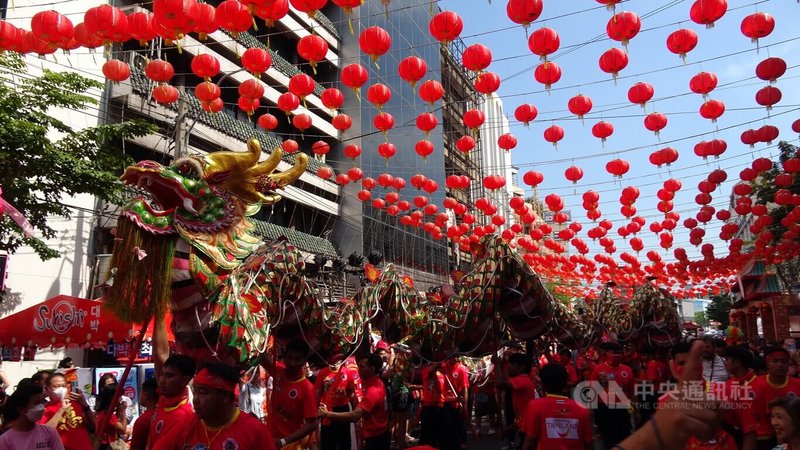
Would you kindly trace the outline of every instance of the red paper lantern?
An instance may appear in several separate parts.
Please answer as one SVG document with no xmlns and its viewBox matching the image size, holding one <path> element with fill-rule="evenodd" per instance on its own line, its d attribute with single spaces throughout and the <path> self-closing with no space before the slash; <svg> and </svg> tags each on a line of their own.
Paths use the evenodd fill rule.
<svg viewBox="0 0 800 450">
<path fill-rule="evenodd" d="M 507 15 L 512 22 L 519 24 L 526 28 L 541 15 L 543 8 L 542 0 L 509 0 L 506 9 Z"/>
<path fill-rule="evenodd" d="M 252 115 L 260 106 L 260 102 L 259 98 L 251 98 L 241 96 L 237 101 L 237 106 L 243 111 L 247 113 L 248 117 Z"/>
<path fill-rule="evenodd" d="M 443 97 L 444 91 L 442 84 L 435 80 L 427 80 L 420 85 L 419 94 L 420 98 L 429 104 L 432 105 Z"/>
<path fill-rule="evenodd" d="M 74 27 L 71 21 L 65 15 L 53 10 L 36 12 L 31 20 L 31 33 L 38 38 L 55 47 L 60 46 L 70 41 L 74 35 Z"/>
<path fill-rule="evenodd" d="M 364 0 L 331 0 L 333 3 L 343 9 L 345 13 L 350 14 L 352 13 L 352 10 L 363 5 Z"/>
<path fill-rule="evenodd" d="M 689 85 L 691 91 L 695 93 L 703 95 L 704 97 L 716 88 L 718 80 L 715 74 L 710 72 L 700 72 L 691 78 Z"/>
<path fill-rule="evenodd" d="M 619 41 L 626 46 L 630 39 L 631 39 L 637 35 L 641 28 L 641 22 L 637 14 L 629 11 L 624 11 L 615 15 L 608 21 L 606 29 L 609 37 L 613 40 Z"/>
<path fill-rule="evenodd" d="M 220 69 L 220 63 L 213 55 L 207 54 L 198 54 L 192 58 L 191 67 L 192 72 L 199 77 L 208 81 L 219 73 Z"/>
<path fill-rule="evenodd" d="M 544 85 L 546 90 L 550 90 L 551 86 L 560 80 L 562 73 L 560 66 L 556 63 L 551 61 L 545 61 L 545 62 L 537 66 L 534 72 L 534 77 L 536 81 Z"/>
<path fill-rule="evenodd" d="M 324 60 L 328 51 L 328 44 L 323 38 L 315 34 L 311 34 L 300 39 L 297 44 L 297 52 L 302 58 L 308 61 L 311 66 L 315 74 L 317 62 Z"/>
<path fill-rule="evenodd" d="M 301 131 L 301 133 L 309 129 L 312 125 L 312 121 L 311 117 L 307 114 L 302 113 L 300 114 L 296 114 L 292 119 L 292 123 L 294 127 Z"/>
<path fill-rule="evenodd" d="M 326 180 L 330 179 L 333 175 L 333 171 L 332 168 L 325 166 L 321 167 L 317 170 L 317 176 L 321 178 Z"/>
<path fill-rule="evenodd" d="M 546 59 L 548 55 L 555 53 L 560 48 L 560 38 L 556 31 L 547 27 L 542 27 L 532 33 L 528 40 L 528 47 L 533 54 L 540 56 L 541 59 Z"/>
<path fill-rule="evenodd" d="M 611 48 L 603 53 L 599 59 L 599 66 L 601 70 L 612 75 L 615 80 L 618 75 L 618 73 L 626 67 L 628 63 L 628 57 L 624 50 L 617 48 Z"/>
<path fill-rule="evenodd" d="M 680 56 L 682 60 L 685 60 L 686 54 L 692 50 L 697 46 L 698 40 L 697 33 L 690 29 L 680 29 L 670 34 L 666 40 L 667 47 L 671 52 Z"/>
<path fill-rule="evenodd" d="M 194 31 L 198 33 L 198 38 L 202 41 L 206 40 L 208 35 L 216 32 L 219 28 L 216 18 L 216 9 L 211 4 L 205 3 L 198 3 L 197 8 L 196 25 L 195 23 Z M 131 24 L 132 34 L 134 31 L 135 25 L 132 21 Z"/>
<path fill-rule="evenodd" d="M 361 147 L 356 144 L 350 144 L 345 146 L 343 150 L 343 155 L 348 158 L 353 159 L 357 158 L 361 155 L 362 151 Z"/>
<path fill-rule="evenodd" d="M 103 45 L 103 41 L 95 36 L 90 34 L 84 23 L 80 23 L 75 26 L 74 35 L 75 40 L 83 47 L 90 49 L 94 49 Z M 140 44 L 144 45 L 146 41 L 155 38 L 157 35 L 150 25 L 136 25 L 136 21 L 134 17 L 137 13 L 129 17 L 132 25 L 136 27 L 138 33 L 133 36 L 137 39 L 144 37 L 150 38 L 142 42 L 140 39 Z M 152 21 L 152 15 L 145 13 L 139 13 L 145 17 L 139 21 Z M 0 28 L 0 35 L 2 35 L 2 28 Z M 4 48 L 1 42 L 0 48 Z M 8 50 L 14 49 L 9 47 Z"/>
<path fill-rule="evenodd" d="M 781 90 L 773 86 L 767 86 L 762 88 L 756 93 L 755 97 L 756 101 L 759 105 L 764 106 L 769 110 L 771 110 L 773 105 L 777 104 L 781 100 L 782 96 Z"/>
<path fill-rule="evenodd" d="M 501 82 L 500 77 L 496 74 L 492 72 L 483 72 L 477 76 L 474 86 L 477 91 L 485 95 L 489 95 L 495 92 L 499 89 Z"/>
<path fill-rule="evenodd" d="M 757 42 L 758 39 L 768 36 L 774 30 L 775 24 L 774 19 L 770 14 L 763 12 L 758 12 L 753 14 L 746 16 L 741 23 L 741 31 L 745 36 L 750 37 L 753 42 Z"/>
<path fill-rule="evenodd" d="M 265 89 L 261 82 L 254 78 L 250 78 L 241 83 L 238 87 L 238 92 L 240 96 L 251 99 L 259 99 L 264 95 Z"/>
<path fill-rule="evenodd" d="M 576 115 L 583 120 L 583 116 L 591 111 L 593 105 L 591 100 L 589 97 L 582 94 L 579 94 L 571 98 L 568 102 L 568 108 L 570 112 Z"/>
<path fill-rule="evenodd" d="M 475 139 L 470 136 L 463 136 L 456 141 L 456 148 L 463 153 L 467 153 L 476 147 L 476 143 Z"/>
<path fill-rule="evenodd" d="M 168 82 L 174 75 L 174 67 L 168 62 L 163 60 L 157 59 L 148 62 L 145 67 L 145 75 L 150 79 L 157 82 L 164 83 Z"/>
<path fill-rule="evenodd" d="M 242 55 L 241 61 L 244 68 L 250 72 L 253 76 L 258 77 L 269 69 L 272 61 L 269 52 L 260 48 L 255 47 L 251 48 L 248 48 Z"/>
<path fill-rule="evenodd" d="M 485 114 L 480 110 L 475 109 L 471 109 L 466 111 L 463 116 L 463 123 L 474 132 L 484 123 L 485 119 Z"/>
<path fill-rule="evenodd" d="M 154 16 L 152 13 L 138 11 L 140 12 L 135 12 L 128 16 L 129 27 L 132 38 L 138 40 L 141 46 L 146 45 L 148 41 L 152 40 L 158 36 L 153 24 Z M 76 25 L 75 36 L 77 40 L 78 37 L 78 30 Z M 102 41 L 98 39 L 98 40 L 102 46 Z M 100 45 L 96 45 L 91 48 L 99 46 Z"/>
<path fill-rule="evenodd" d="M 315 18 L 317 11 L 323 8 L 326 4 L 328 0 L 290 0 L 291 5 L 296 9 L 307 14 L 309 18 Z"/>
<path fill-rule="evenodd" d="M 173 86 L 166 84 L 160 84 L 155 87 L 152 93 L 152 97 L 160 104 L 171 104 L 177 101 L 179 97 L 179 91 Z"/>
<path fill-rule="evenodd" d="M 324 141 L 320 140 L 313 143 L 312 146 L 312 152 L 318 157 L 326 155 L 330 152 L 330 145 Z"/>
<path fill-rule="evenodd" d="M 565 171 L 565 178 L 575 184 L 582 178 L 584 174 L 582 169 L 577 166 L 569 166 Z"/>
<path fill-rule="evenodd" d="M 779 130 L 777 127 L 770 125 L 765 125 L 761 127 L 756 131 L 760 142 L 771 144 L 779 135 Z"/>
<path fill-rule="evenodd" d="M 274 130 L 278 125 L 278 119 L 272 114 L 267 113 L 262 115 L 258 119 L 257 124 L 261 127 L 268 130 Z"/>
<path fill-rule="evenodd" d="M 516 119 L 521 122 L 527 127 L 530 122 L 534 120 L 538 114 L 538 110 L 534 105 L 530 104 L 520 104 L 515 110 L 514 115 Z"/>
<path fill-rule="evenodd" d="M 352 119 L 346 114 L 340 113 L 332 119 L 331 123 L 338 131 L 343 132 L 347 130 L 352 127 Z"/>
<path fill-rule="evenodd" d="M 391 37 L 386 30 L 378 26 L 372 26 L 363 30 L 359 36 L 359 44 L 362 52 L 370 56 L 373 62 L 377 62 L 378 58 L 388 52 L 391 46 Z"/>
<path fill-rule="evenodd" d="M 427 70 L 427 65 L 423 59 L 415 56 L 409 56 L 401 61 L 398 66 L 398 72 L 401 78 L 413 86 L 414 88 L 421 79 L 425 77 Z"/>
<path fill-rule="evenodd" d="M 796 133 L 800 133 L 800 119 L 798 119 L 793 122 L 791 126 L 792 130 Z"/>
<path fill-rule="evenodd" d="M 278 108 L 285 112 L 288 117 L 293 111 L 299 107 L 300 101 L 299 97 L 294 94 L 290 92 L 285 93 L 280 95 L 277 102 Z"/>
<path fill-rule="evenodd" d="M 386 134 L 390 129 L 394 127 L 395 123 L 395 119 L 391 114 L 384 112 L 380 112 L 375 116 L 373 120 L 373 124 L 375 128 Z"/>
<path fill-rule="evenodd" d="M 629 171 L 630 167 L 629 163 L 625 160 L 621 159 L 616 159 L 609 161 L 606 165 L 606 171 L 618 178 L 620 178 Z"/>
<path fill-rule="evenodd" d="M 394 144 L 388 142 L 384 142 L 379 145 L 377 149 L 379 155 L 387 160 L 395 156 L 397 150 Z"/>
<path fill-rule="evenodd" d="M 543 174 L 537 171 L 527 171 L 523 176 L 523 182 L 528 185 L 534 188 L 540 184 L 544 179 Z"/>
<path fill-rule="evenodd" d="M 753 148 L 755 143 L 759 142 L 758 133 L 754 130 L 750 129 L 745 131 L 741 134 L 741 139 L 742 143 L 748 145 Z"/>
<path fill-rule="evenodd" d="M 116 59 L 112 59 L 103 64 L 102 71 L 105 77 L 116 83 L 129 79 L 131 73 L 128 64 Z"/>
<path fill-rule="evenodd" d="M 696 0 L 690 9 L 690 16 L 691 20 L 698 24 L 706 25 L 707 28 L 711 28 L 714 26 L 714 22 L 720 19 L 727 11 L 727 0 Z"/>
<path fill-rule="evenodd" d="M 194 31 L 196 26 L 199 13 L 199 7 L 196 0 L 155 0 L 153 4 L 154 20 L 153 25 L 158 34 L 169 41 L 182 39 L 184 35 Z"/>
<path fill-rule="evenodd" d="M 281 147 L 284 152 L 289 154 L 293 154 L 299 150 L 299 146 L 297 142 L 294 140 L 290 139 L 286 139 L 281 143 Z M 331 170 L 331 174 L 332 176 L 332 172 Z"/>
<path fill-rule="evenodd" d="M 127 16 L 123 11 L 110 5 L 105 4 L 88 9 L 84 16 L 84 23 L 89 33 L 94 36 L 100 39 L 106 44 L 113 42 L 122 42 L 127 41 L 130 37 L 130 30 Z"/>
<path fill-rule="evenodd" d="M 227 29 L 235 38 L 240 33 L 248 30 L 253 22 L 252 16 L 245 5 L 237 0 L 224 0 L 216 7 L 215 18 L 215 22 L 218 27 Z"/>
<path fill-rule="evenodd" d="M 210 102 L 221 97 L 221 90 L 219 86 L 214 83 L 208 82 L 200 82 L 195 88 L 195 95 L 200 101 Z"/>
<path fill-rule="evenodd" d="M 648 83 L 644 82 L 636 82 L 628 91 L 628 97 L 629 101 L 633 103 L 638 104 L 644 108 L 647 102 L 652 99 L 654 93 L 654 89 L 652 85 Z"/>
<path fill-rule="evenodd" d="M 205 111 L 211 113 L 216 113 L 220 112 L 224 108 L 224 104 L 220 97 L 216 99 L 209 102 L 201 102 L 201 108 Z"/>
<path fill-rule="evenodd" d="M 610 137 L 613 134 L 614 130 L 613 124 L 603 121 L 601 121 L 592 126 L 592 135 L 600 139 L 603 144 L 609 136 Z"/>
<path fill-rule="evenodd" d="M 760 62 L 756 67 L 756 74 L 758 78 L 773 83 L 786 72 L 787 68 L 786 62 L 782 59 L 777 57 L 769 57 Z"/>
<path fill-rule="evenodd" d="M 555 148 L 558 142 L 564 138 L 564 132 L 563 128 L 557 125 L 552 125 L 545 129 L 543 134 L 545 141 L 552 143 Z"/>
<path fill-rule="evenodd" d="M 708 100 L 700 107 L 699 111 L 701 116 L 704 118 L 712 120 L 714 123 L 725 111 L 725 106 L 723 102 L 718 100 Z"/>
<path fill-rule="evenodd" d="M 463 22 L 459 15 L 451 11 L 444 11 L 435 15 L 431 20 L 429 24 L 429 30 L 431 35 L 437 40 L 443 44 L 447 44 L 458 37 L 463 29 Z"/>
<path fill-rule="evenodd" d="M 371 196 L 372 196 L 371 192 L 368 190 L 362 190 L 358 192 L 357 197 L 361 202 L 365 202 L 371 200 Z"/>
<path fill-rule="evenodd" d="M 288 14 L 289 8 L 288 0 L 268 0 L 270 1 L 256 3 L 256 9 L 255 14 L 259 17 L 264 20 L 267 27 L 273 27 L 277 21 L 278 21 Z"/>
<path fill-rule="evenodd" d="M 654 132 L 658 136 L 661 130 L 665 128 L 668 122 L 666 115 L 659 113 L 655 112 L 650 114 L 645 117 L 644 121 L 644 125 L 647 130 Z"/>
<path fill-rule="evenodd" d="M 299 73 L 292 76 L 289 81 L 289 91 L 298 96 L 304 102 L 307 96 L 313 94 L 316 84 L 314 80 L 308 75 L 303 73 Z"/>
<path fill-rule="evenodd" d="M 498 137 L 498 145 L 502 150 L 508 151 L 516 147 L 517 143 L 517 139 L 511 133 L 506 133 Z"/>
<path fill-rule="evenodd" d="M 16 44 L 16 41 L 18 29 L 12 24 L 3 20 L 0 20 L 0 49 L 5 50 L 12 50 Z"/>
<path fill-rule="evenodd" d="M 419 141 L 415 144 L 415 152 L 424 159 L 425 159 L 434 152 L 434 145 L 432 142 L 425 140 Z"/>
<path fill-rule="evenodd" d="M 490 64 L 492 60 L 492 54 L 488 47 L 481 44 L 475 44 L 466 48 L 462 53 L 462 63 L 466 69 L 475 72 L 479 72 L 487 68 Z"/>
<path fill-rule="evenodd" d="M 344 67 L 341 71 L 341 79 L 343 84 L 356 92 L 356 95 L 360 97 L 360 89 L 368 80 L 368 74 L 365 68 L 359 64 L 351 64 Z"/>
<path fill-rule="evenodd" d="M 327 88 L 321 93 L 320 98 L 324 106 L 330 109 L 332 112 L 341 107 L 344 101 L 344 97 L 341 91 L 335 88 Z"/>
<path fill-rule="evenodd" d="M 431 113 L 425 112 L 417 116 L 416 120 L 416 124 L 417 128 L 424 132 L 428 136 L 432 130 L 435 129 L 438 124 L 438 120 L 436 116 Z"/>
</svg>

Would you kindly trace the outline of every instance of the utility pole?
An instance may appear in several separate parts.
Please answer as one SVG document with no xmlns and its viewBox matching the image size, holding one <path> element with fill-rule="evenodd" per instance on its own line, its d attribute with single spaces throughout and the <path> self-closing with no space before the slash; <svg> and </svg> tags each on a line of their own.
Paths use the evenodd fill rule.
<svg viewBox="0 0 800 450">
<path fill-rule="evenodd" d="M 184 130 L 184 126 L 187 106 L 186 103 L 186 94 L 182 86 L 179 91 L 180 93 L 178 104 L 178 109 L 174 134 L 174 156 L 173 161 L 174 161 L 182 157 L 186 151 L 184 147 L 188 145 L 186 134 Z"/>
</svg>

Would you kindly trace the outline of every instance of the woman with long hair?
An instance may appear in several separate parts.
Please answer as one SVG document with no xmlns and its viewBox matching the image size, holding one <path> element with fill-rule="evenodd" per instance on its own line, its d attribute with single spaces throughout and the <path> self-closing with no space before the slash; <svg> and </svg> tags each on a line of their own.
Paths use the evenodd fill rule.
<svg viewBox="0 0 800 450">
<path fill-rule="evenodd" d="M 3 423 L 12 424 L 10 429 L 0 436 L 0 450 L 19 450 L 38 449 L 65 450 L 58 434 L 55 429 L 36 423 L 43 417 L 45 401 L 42 387 L 36 384 L 17 386 L 15 392 L 6 401 L 3 411 Z"/>
<path fill-rule="evenodd" d="M 780 397 L 770 402 L 769 406 L 771 414 L 771 425 L 775 431 L 776 439 L 780 445 L 775 448 L 783 450 L 800 450 L 800 398 L 793 396 Z"/>
<path fill-rule="evenodd" d="M 112 413 L 106 422 L 105 430 L 97 430 L 96 434 L 100 443 L 99 450 L 109 450 L 118 448 L 119 442 L 126 432 L 127 425 L 126 408 L 124 403 L 118 402 Z M 102 386 L 97 398 L 96 409 L 96 424 L 104 423 L 103 422 L 113 399 L 117 386 L 115 383 Z"/>
</svg>

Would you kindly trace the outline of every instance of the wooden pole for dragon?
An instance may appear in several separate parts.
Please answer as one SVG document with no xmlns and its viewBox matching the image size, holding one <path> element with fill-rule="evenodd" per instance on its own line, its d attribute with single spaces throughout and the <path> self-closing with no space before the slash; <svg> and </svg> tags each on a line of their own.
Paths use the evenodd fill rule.
<svg viewBox="0 0 800 450">
<path fill-rule="evenodd" d="M 97 442 L 101 441 L 102 437 L 105 433 L 105 429 L 109 421 L 110 417 L 114 412 L 124 389 L 124 385 L 130 372 L 134 362 L 138 355 L 148 327 L 152 318 L 148 318 L 142 326 L 135 340 L 135 344 L 131 350 L 124 372 L 118 382 L 116 390 L 111 402 L 105 415 L 95 429 L 95 433 L 97 436 Z"/>
</svg>

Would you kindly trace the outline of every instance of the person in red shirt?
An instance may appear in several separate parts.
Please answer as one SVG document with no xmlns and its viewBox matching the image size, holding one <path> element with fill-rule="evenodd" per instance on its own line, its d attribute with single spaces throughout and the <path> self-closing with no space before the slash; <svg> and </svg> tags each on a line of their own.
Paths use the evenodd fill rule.
<svg viewBox="0 0 800 450">
<path fill-rule="evenodd" d="M 89 450 L 93 447 L 89 434 L 89 429 L 93 429 L 95 425 L 95 418 L 83 395 L 78 392 L 69 392 L 68 386 L 65 376 L 60 373 L 53 373 L 47 380 L 47 391 L 50 401 L 45 407 L 44 415 L 38 422 L 56 429 L 66 450 Z"/>
<path fill-rule="evenodd" d="M 140 406 L 146 408 L 145 412 L 134 422 L 133 428 L 131 433 L 130 450 L 145 450 L 150 427 L 152 420 L 159 398 L 157 390 L 157 381 L 153 378 L 148 378 L 142 384 L 139 399 Z"/>
<path fill-rule="evenodd" d="M 455 358 L 452 358 L 444 363 L 443 367 L 445 378 L 445 394 L 444 403 L 445 412 L 451 416 L 452 420 L 456 427 L 457 435 L 459 440 L 462 445 L 466 445 L 467 435 L 467 422 L 469 419 L 469 411 L 467 408 L 469 396 L 469 373 L 466 367 Z"/>
<path fill-rule="evenodd" d="M 308 357 L 309 348 L 305 341 L 295 339 L 287 344 L 284 354 L 283 364 L 274 364 L 271 358 L 265 354 L 264 362 L 269 373 L 273 375 L 273 390 L 268 418 L 276 448 L 280 449 L 284 448 L 293 450 L 305 448 L 318 424 L 318 406 L 317 395 L 313 385 L 304 375 L 303 367 Z"/>
<path fill-rule="evenodd" d="M 576 367 L 573 361 L 573 355 L 571 350 L 567 348 L 561 348 L 558 353 L 557 363 L 564 367 L 567 373 L 567 381 L 566 388 L 569 389 L 573 388 L 580 381 Z"/>
<path fill-rule="evenodd" d="M 189 394 L 187 386 L 194 375 L 196 366 L 193 359 L 185 355 L 171 355 L 162 365 L 156 364 L 156 373 L 158 384 L 159 401 L 152 416 L 146 447 L 150 450 L 173 450 L 164 442 L 172 442 L 168 436 L 176 430 L 179 424 L 183 423 L 193 416 L 192 406 L 189 401 Z"/>
<path fill-rule="evenodd" d="M 105 423 L 104 430 L 95 429 L 95 433 L 100 444 L 99 450 L 111 450 L 111 444 L 117 442 L 121 436 L 124 437 L 127 427 L 126 404 L 122 402 L 118 402 L 115 409 L 113 408 L 111 414 L 106 418 L 110 406 L 117 389 L 117 383 L 102 386 L 97 398 L 96 408 L 96 421 L 97 425 Z"/>
<path fill-rule="evenodd" d="M 626 438 L 631 432 L 630 400 L 633 396 L 635 379 L 633 370 L 628 366 L 621 363 L 623 351 L 621 345 L 615 342 L 610 341 L 601 344 L 601 350 L 605 352 L 605 361 L 601 364 L 595 365 L 588 379 L 599 383 L 600 387 L 609 393 L 608 397 L 615 400 L 614 404 L 606 404 L 601 396 L 594 416 L 596 424 L 602 436 L 606 448 L 611 448 Z"/>
<path fill-rule="evenodd" d="M 777 444 L 773 428 L 770 423 L 770 413 L 769 404 L 777 398 L 789 395 L 800 396 L 800 380 L 788 377 L 788 362 L 790 358 L 789 352 L 781 347 L 774 347 L 766 350 L 765 355 L 768 373 L 755 379 L 750 385 L 754 399 L 752 405 L 754 414 L 757 424 L 756 436 L 758 441 L 757 446 L 758 450 L 774 448 Z"/>
<path fill-rule="evenodd" d="M 362 385 L 363 397 L 354 410 L 346 412 L 336 412 L 328 410 L 325 404 L 320 404 L 319 413 L 323 418 L 338 422 L 354 422 L 362 419 L 362 429 L 365 440 L 363 450 L 388 450 L 390 445 L 389 420 L 385 386 L 379 375 L 383 365 L 383 359 L 377 354 L 370 354 L 359 359 L 358 364 Z"/>
<path fill-rule="evenodd" d="M 540 371 L 540 375 L 546 396 L 542 398 L 532 400 L 529 404 L 521 429 L 526 436 L 522 450 L 589 450 L 593 448 L 592 425 L 590 412 L 573 400 L 563 395 L 567 386 L 568 376 L 566 369 L 560 364 L 551 363 L 544 366 Z"/>
<path fill-rule="evenodd" d="M 155 316 L 152 343 L 155 373 L 158 385 L 159 400 L 151 419 L 147 441 L 147 450 L 174 450 L 161 442 L 181 424 L 193 416 L 193 411 L 189 399 L 188 385 L 195 373 L 196 367 L 194 360 L 190 357 L 185 355 L 170 355 L 170 349 L 166 325 L 163 317 Z"/>
<path fill-rule="evenodd" d="M 756 450 L 756 432 L 757 424 L 753 416 L 752 407 L 752 399 L 747 395 L 738 395 L 747 391 L 744 388 L 749 386 L 757 377 L 751 368 L 753 359 L 753 355 L 747 347 L 737 345 L 726 347 L 722 354 L 726 371 L 730 374 L 728 379 L 725 383 L 724 393 L 726 397 L 724 401 L 737 402 L 737 408 L 728 410 L 723 413 L 723 426 L 733 437 L 739 449 L 744 450 Z"/>
<path fill-rule="evenodd" d="M 511 439 L 514 433 L 519 434 L 512 439 L 521 438 L 524 442 L 524 434 L 521 430 L 521 425 L 525 420 L 525 416 L 529 402 L 535 398 L 535 386 L 529 375 L 532 369 L 531 357 L 521 353 L 515 353 L 510 356 L 508 360 L 508 379 L 502 371 L 497 371 L 495 381 L 497 389 L 505 390 L 506 395 L 511 395 L 513 411 L 514 413 L 513 423 L 507 430 L 507 438 Z M 497 367 L 500 362 L 499 358 L 495 355 L 493 361 Z M 510 422 L 507 418 L 507 423 Z"/>
<path fill-rule="evenodd" d="M 452 418 L 444 409 L 446 383 L 445 372 L 440 363 L 433 363 L 422 369 L 422 407 L 420 413 L 420 445 L 429 445 L 444 450 L 454 450 L 459 448 L 456 426 L 453 422 Z"/>
<path fill-rule="evenodd" d="M 352 405 L 357 404 L 360 399 L 360 383 L 358 371 L 351 370 L 346 360 L 340 366 L 326 367 L 320 370 L 315 381 L 315 387 L 320 404 L 325 406 L 328 410 L 336 412 L 347 412 L 352 410 Z M 325 450 L 351 450 L 351 424 L 344 421 L 332 422 L 323 418 L 321 427 L 320 440 L 320 449 Z"/>
<path fill-rule="evenodd" d="M 219 363 L 205 365 L 195 376 L 192 386 L 194 413 L 191 417 L 176 426 L 175 432 L 165 437 L 170 449 L 239 450 L 276 450 L 271 434 L 267 428 L 260 420 L 249 414 L 241 412 L 236 404 L 239 373 L 235 368 Z"/>
</svg>

